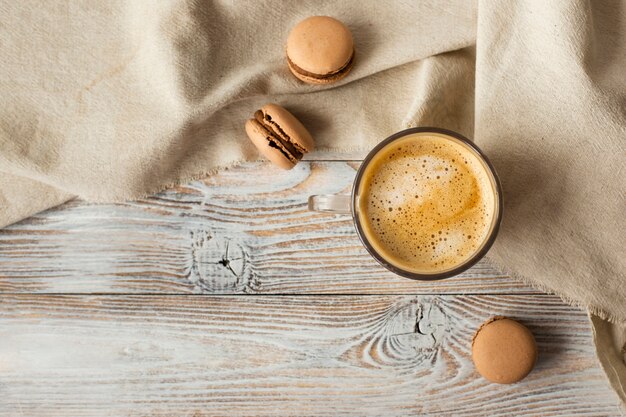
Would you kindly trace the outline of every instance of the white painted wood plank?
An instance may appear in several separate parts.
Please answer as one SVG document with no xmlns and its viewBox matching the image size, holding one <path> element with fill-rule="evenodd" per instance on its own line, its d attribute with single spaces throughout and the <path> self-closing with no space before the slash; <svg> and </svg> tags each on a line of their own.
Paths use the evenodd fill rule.
<svg viewBox="0 0 626 417">
<path fill-rule="evenodd" d="M 360 161 L 364 159 L 370 150 L 344 152 L 340 152 L 323 150 L 316 150 L 315 152 L 304 155 L 303 160 L 306 161 Z"/>
<path fill-rule="evenodd" d="M 103 205 L 96 205 L 75 201 L 0 231 L 0 292 L 57 293 L 261 293 L 348 293 L 492 293 L 533 292 L 531 288 L 502 274 L 484 261 L 456 278 L 435 282 L 417 282 L 396 276 L 378 265 L 360 244 L 349 216 L 312 213 L 307 210 L 307 199 L 310 194 L 349 192 L 358 162 L 300 163 L 293 171 L 285 172 L 262 163 L 250 163 L 137 202 Z"/>
<path fill-rule="evenodd" d="M 558 416 L 610 416 L 619 414 L 617 399 L 608 388 L 594 355 L 586 314 L 550 296 L 525 295 L 507 296 L 82 296 L 6 295 L 0 297 L 0 410 L 2 416 L 16 416 L 192 415 L 321 416 L 353 415 Z M 495 314 L 511 315 L 527 324 L 535 334 L 541 355 L 535 370 L 523 382 L 513 385 L 494 385 L 477 376 L 470 361 L 470 337 L 482 321 Z"/>
</svg>

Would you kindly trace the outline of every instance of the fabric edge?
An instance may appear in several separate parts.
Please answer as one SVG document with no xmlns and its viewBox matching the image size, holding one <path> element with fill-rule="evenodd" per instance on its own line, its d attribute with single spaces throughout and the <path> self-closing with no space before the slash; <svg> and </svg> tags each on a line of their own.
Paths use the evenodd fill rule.
<svg viewBox="0 0 626 417">
<path fill-rule="evenodd" d="M 215 175 L 222 171 L 230 170 L 248 162 L 261 162 L 268 163 L 270 162 L 263 158 L 253 159 L 242 158 L 233 160 L 227 163 L 218 165 L 210 169 L 200 171 L 190 175 L 182 176 L 176 180 L 163 183 L 149 188 L 145 191 L 132 196 L 122 196 L 118 198 L 109 198 L 103 199 L 78 196 L 81 200 L 91 203 L 101 204 L 122 202 L 140 200 L 165 191 L 172 188 L 183 185 L 189 182 L 196 181 Z M 347 153 L 350 152 L 365 152 L 371 150 L 372 146 L 362 147 L 325 147 L 315 149 L 321 151 Z M 303 160 L 299 163 L 310 163 L 317 162 L 316 160 Z M 322 160 L 326 162 L 331 160 Z"/>
<path fill-rule="evenodd" d="M 560 294 L 546 285 L 520 275 L 503 266 L 488 255 L 484 257 L 497 268 L 506 274 L 538 290 L 548 294 L 558 296 L 562 301 L 571 306 L 573 306 L 589 312 L 594 315 L 613 324 L 626 325 L 626 319 L 617 318 L 604 310 L 598 307 L 591 305 L 586 305 L 583 303 L 565 295 Z"/>
<path fill-rule="evenodd" d="M 592 328 L 593 339 L 596 356 L 606 378 L 606 381 L 619 398 L 621 407 L 620 408 L 621 416 L 626 416 L 626 388 L 621 382 L 619 373 L 612 364 L 613 360 L 609 355 L 614 354 L 614 351 L 608 351 L 608 349 L 613 349 L 611 342 L 607 345 L 606 341 L 612 339 L 610 334 L 606 330 L 606 323 L 598 322 L 599 317 L 594 317 L 592 312 L 588 312 L 588 317 L 590 321 Z M 601 343 L 600 339 L 603 339 L 605 343 Z M 600 331 L 604 334 L 599 335 Z"/>
</svg>

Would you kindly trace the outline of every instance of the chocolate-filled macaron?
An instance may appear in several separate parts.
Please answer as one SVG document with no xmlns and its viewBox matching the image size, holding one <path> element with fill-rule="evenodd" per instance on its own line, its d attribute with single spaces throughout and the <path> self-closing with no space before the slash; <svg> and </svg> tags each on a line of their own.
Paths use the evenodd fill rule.
<svg viewBox="0 0 626 417">
<path fill-rule="evenodd" d="M 247 134 L 250 139 L 263 155 L 273 163 L 283 169 L 291 169 L 297 164 L 304 154 L 314 149 L 314 141 L 309 132 L 296 117 L 282 107 L 276 104 L 267 104 L 254 113 L 254 118 L 247 121 L 245 127 Z"/>
<path fill-rule="evenodd" d="M 293 28 L 288 37 L 286 51 L 289 68 L 295 76 L 306 83 L 315 84 L 326 84 L 335 82 L 346 76 L 353 66 L 355 52 L 352 34 L 348 28 L 339 20 L 326 16 L 313 16 L 302 21 Z"/>
<path fill-rule="evenodd" d="M 478 372 L 489 381 L 502 384 L 509 384 L 517 382 L 526 377 L 532 371 L 537 359 L 537 348 L 534 337 L 528 328 L 517 321 L 504 317 L 498 316 L 488 320 L 480 326 L 472 341 L 472 358 Z"/>
</svg>

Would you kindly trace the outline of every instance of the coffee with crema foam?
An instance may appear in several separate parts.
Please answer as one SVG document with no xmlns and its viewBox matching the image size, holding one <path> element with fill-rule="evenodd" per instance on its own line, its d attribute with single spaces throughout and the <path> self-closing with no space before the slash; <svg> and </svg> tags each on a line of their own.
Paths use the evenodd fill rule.
<svg viewBox="0 0 626 417">
<path fill-rule="evenodd" d="M 442 134 L 428 132 L 411 134 L 391 142 L 375 154 L 364 169 L 358 189 L 356 202 L 363 235 L 375 251 L 387 262 L 405 271 L 420 274 L 431 274 L 449 271 L 467 262 L 483 247 L 492 229 L 498 208 L 496 189 L 493 176 L 476 151 L 458 139 Z"/>
</svg>

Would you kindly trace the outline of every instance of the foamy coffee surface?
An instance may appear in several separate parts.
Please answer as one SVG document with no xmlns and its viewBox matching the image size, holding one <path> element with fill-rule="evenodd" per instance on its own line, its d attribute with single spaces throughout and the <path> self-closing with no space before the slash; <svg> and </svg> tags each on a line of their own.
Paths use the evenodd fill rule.
<svg viewBox="0 0 626 417">
<path fill-rule="evenodd" d="M 456 139 L 432 133 L 424 134 L 418 133 L 394 141 L 381 150 L 366 167 L 359 188 L 358 204 L 362 228 L 367 239 L 377 252 L 390 263 L 406 271 L 418 273 L 436 273 L 452 269 L 462 264 L 480 249 L 487 238 L 495 213 L 496 196 L 489 172 L 475 153 Z"/>
</svg>

